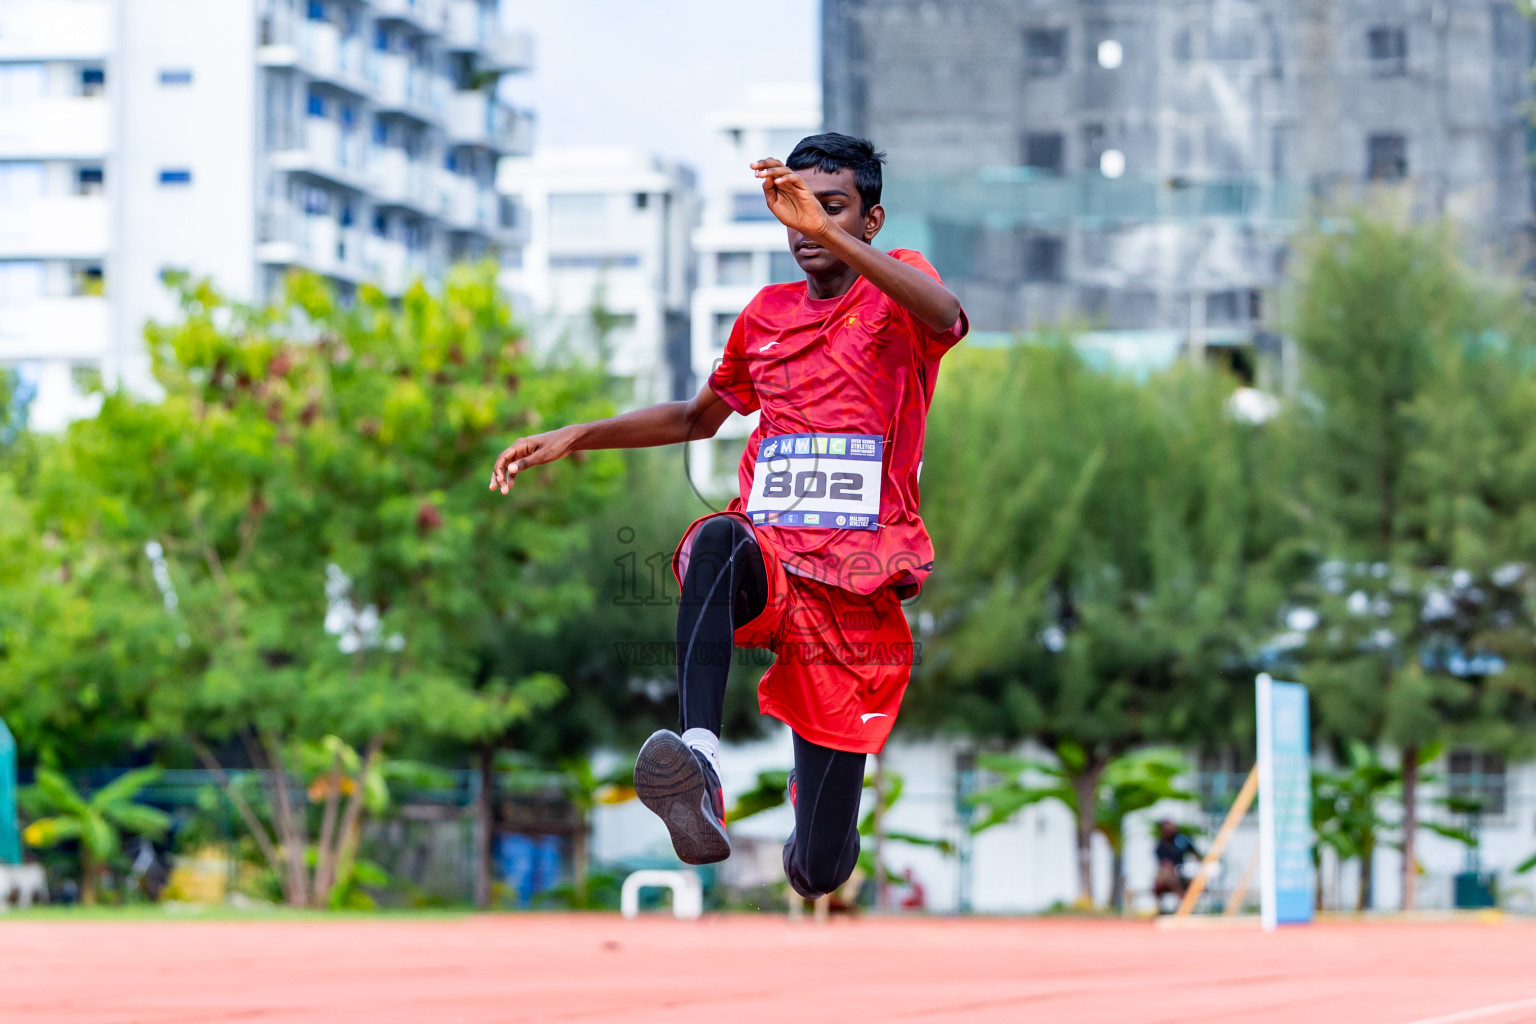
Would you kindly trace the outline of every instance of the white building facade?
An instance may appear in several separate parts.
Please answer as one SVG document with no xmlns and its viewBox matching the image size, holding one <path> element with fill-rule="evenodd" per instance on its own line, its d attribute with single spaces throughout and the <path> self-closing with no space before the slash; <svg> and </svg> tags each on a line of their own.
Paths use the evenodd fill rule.
<svg viewBox="0 0 1536 1024">
<path fill-rule="evenodd" d="M 495 255 L 516 242 L 514 213 L 493 188 L 499 158 L 531 149 L 531 118 L 497 99 L 499 75 L 531 67 L 530 38 L 502 30 L 498 0 L 232 0 L 190 4 L 173 0 L 3 0 L 0 4 L 0 367 L 17 368 L 35 389 L 29 418 L 36 429 L 54 429 L 92 409 L 91 385 L 151 387 L 143 323 L 174 314 L 174 299 L 162 283 L 165 271 L 187 271 L 242 301 L 264 300 L 289 268 L 308 268 L 331 279 L 343 295 L 368 279 L 397 294 L 415 277 L 435 278 L 453 260 Z"/>
<path fill-rule="evenodd" d="M 699 266 L 699 280 L 691 302 L 693 374 L 702 383 L 720 359 L 736 317 L 762 286 L 804 278 L 788 248 L 786 231 L 766 207 L 760 184 L 749 168 L 751 161 L 770 156 L 784 159 L 801 139 L 821 130 L 821 94 L 813 84 L 764 84 L 745 87 L 729 108 L 711 116 L 706 123 L 715 140 L 715 154 L 700 224 L 692 234 L 693 246 Z M 707 488 L 726 494 L 736 490 L 734 470 L 755 418 L 731 417 L 714 440 L 695 443 L 690 462 Z"/>
<path fill-rule="evenodd" d="M 892 741 L 883 755 L 887 770 L 904 780 L 900 798 L 884 817 L 888 832 L 950 842 L 950 850 L 891 840 L 884 854 L 894 882 L 908 873 L 923 887 L 927 911 L 1029 914 L 1074 906 L 1079 897 L 1074 818 L 1060 802 L 1049 800 L 1023 808 L 1011 821 L 971 837 L 963 794 L 994 782 L 975 770 L 975 749 L 962 741 L 938 740 Z M 1445 810 L 1447 793 L 1483 796 L 1488 809 L 1478 824 L 1477 870 L 1495 877 L 1499 906 L 1521 913 L 1536 913 L 1536 869 L 1521 874 L 1515 870 L 1536 852 L 1536 764 L 1509 765 L 1453 751 L 1431 767 L 1434 778 L 1420 791 L 1419 820 L 1466 829 L 1466 817 Z M 1247 772 L 1203 768 L 1180 783 L 1201 798 L 1190 802 L 1167 802 L 1126 818 L 1124 868 L 1127 913 L 1151 914 L 1156 866 L 1154 828 L 1162 817 L 1196 826 L 1198 849 L 1208 848 Z M 664 824 L 637 801 L 597 808 L 591 850 L 599 863 L 665 867 L 676 863 Z M 784 884 L 778 850 L 795 823 L 787 804 L 731 826 L 734 852 L 718 878 L 742 889 Z M 1414 905 L 1423 911 L 1455 908 L 1456 877 L 1471 866 L 1468 848 L 1425 827 L 1417 837 L 1420 870 Z M 724 744 L 722 781 L 727 806 L 757 785 L 758 772 L 789 769 L 794 761 L 789 729 L 774 723 L 761 741 Z M 1251 811 L 1232 839 L 1209 884 L 1201 912 L 1222 910 L 1257 847 L 1257 812 Z M 1383 798 L 1380 811 L 1387 820 L 1373 864 L 1373 909 L 1391 911 L 1401 906 L 1401 862 L 1393 801 Z M 1359 861 L 1340 863 L 1331 850 L 1324 850 L 1318 879 L 1325 911 L 1354 910 L 1359 892 Z M 1102 835 L 1095 835 L 1092 851 L 1094 900 L 1102 907 L 1111 899 L 1114 858 Z M 1026 743 L 1014 751 L 1031 759 L 1052 760 L 1048 750 Z M 1257 913 L 1257 891 L 1250 888 L 1244 906 Z M 865 789 L 863 814 L 872 810 L 872 790 Z"/>
<path fill-rule="evenodd" d="M 499 182 L 501 190 L 526 216 L 526 242 L 502 273 L 502 281 L 542 351 L 564 344 L 602 357 L 610 373 L 633 382 L 632 402 L 640 405 L 684 396 L 693 385 L 689 361 L 688 298 L 693 286 L 693 267 L 687 239 L 698 214 L 694 175 L 689 169 L 626 147 L 543 147 L 533 155 L 503 161 Z"/>
</svg>

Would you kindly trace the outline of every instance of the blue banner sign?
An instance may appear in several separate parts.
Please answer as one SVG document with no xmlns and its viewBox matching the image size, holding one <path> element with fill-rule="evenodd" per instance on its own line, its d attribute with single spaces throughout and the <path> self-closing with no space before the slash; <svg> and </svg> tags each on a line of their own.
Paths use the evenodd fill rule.
<svg viewBox="0 0 1536 1024">
<path fill-rule="evenodd" d="M 0 864 L 21 864 L 21 848 L 17 812 L 17 758 L 15 742 L 4 721 L 0 719 Z"/>
<path fill-rule="evenodd" d="M 1305 923 L 1313 921 L 1315 876 L 1312 854 L 1314 840 L 1311 815 L 1309 704 L 1307 688 L 1299 684 L 1274 681 L 1265 673 L 1256 679 L 1260 831 L 1261 911 L 1263 927 L 1270 930 L 1280 924 Z"/>
</svg>

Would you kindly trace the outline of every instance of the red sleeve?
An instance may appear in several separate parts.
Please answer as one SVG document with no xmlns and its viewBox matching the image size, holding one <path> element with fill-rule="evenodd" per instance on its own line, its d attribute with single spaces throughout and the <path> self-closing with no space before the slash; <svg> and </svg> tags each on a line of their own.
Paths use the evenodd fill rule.
<svg viewBox="0 0 1536 1024">
<path fill-rule="evenodd" d="M 919 339 L 922 353 L 928 359 L 938 359 L 969 332 L 968 319 L 963 309 L 954 325 L 947 330 L 937 331 L 922 321 L 898 303 L 891 300 L 892 315 L 901 318 L 913 335 Z M 888 254 L 903 263 L 915 267 L 942 284 L 942 279 L 935 268 L 917 251 L 896 248 Z"/>
<path fill-rule="evenodd" d="M 726 344 L 724 354 L 708 379 L 708 385 L 723 401 L 738 413 L 745 415 L 759 409 L 759 402 L 751 376 L 749 363 L 745 347 L 745 336 L 744 323 L 746 315 L 745 309 L 736 319 Z"/>
</svg>

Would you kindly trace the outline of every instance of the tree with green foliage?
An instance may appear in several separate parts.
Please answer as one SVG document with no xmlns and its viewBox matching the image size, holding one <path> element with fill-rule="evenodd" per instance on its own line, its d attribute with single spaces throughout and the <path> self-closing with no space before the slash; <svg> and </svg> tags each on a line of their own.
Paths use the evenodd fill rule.
<svg viewBox="0 0 1536 1024">
<path fill-rule="evenodd" d="M 1331 849 L 1340 863 L 1358 859 L 1357 912 L 1372 908 L 1374 856 L 1381 831 L 1390 824 L 1381 814 L 1381 805 L 1401 784 L 1401 773 L 1383 762 L 1376 751 L 1363 742 L 1355 741 L 1348 745 L 1348 763 L 1345 769 L 1332 771 L 1314 768 L 1312 775 L 1312 820 L 1315 838 L 1314 865 L 1320 869 L 1322 849 Z M 1319 883 L 1317 891 L 1320 902 L 1323 888 Z"/>
<path fill-rule="evenodd" d="M 1530 497 L 1536 490 L 1529 421 L 1536 408 L 1536 362 L 1525 318 L 1473 282 L 1447 229 L 1400 226 L 1361 215 L 1345 230 L 1313 238 L 1299 284 L 1294 332 L 1300 351 L 1304 397 L 1276 427 L 1288 435 L 1290 462 L 1279 464 L 1301 532 L 1294 599 L 1315 621 L 1292 654 L 1314 698 L 1322 737 L 1339 742 L 1385 743 L 1396 749 L 1401 770 L 1404 908 L 1413 907 L 1420 765 L 1424 750 L 1440 742 L 1465 742 L 1515 755 L 1532 751 L 1531 725 L 1536 722 L 1536 666 L 1533 662 L 1532 518 Z"/>
<path fill-rule="evenodd" d="M 1091 893 L 1088 851 L 1105 770 L 1120 756 L 1150 743 L 1224 744 L 1252 735 L 1252 658 L 1271 628 L 1281 595 L 1263 568 L 1285 525 L 1264 493 L 1265 431 L 1228 415 L 1231 381 L 1213 372 L 1184 366 L 1142 381 L 1089 368 L 1067 343 L 957 353 L 937 393 L 926 446 L 923 494 L 946 502 L 943 515 L 931 517 L 939 566 L 915 609 L 924 653 L 909 694 L 904 722 L 1010 745 L 1029 736 L 1061 754 L 1062 782 L 1076 795 L 1080 893 Z M 988 501 L 954 501 L 984 485 Z"/>
<path fill-rule="evenodd" d="M 161 773 L 154 767 L 129 771 L 86 798 L 61 774 L 45 766 L 37 770 L 36 784 L 23 794 L 24 807 L 38 815 L 25 829 L 22 837 L 29 846 L 41 848 L 52 847 L 71 840 L 78 842 L 80 854 L 80 901 L 89 906 L 97 903 L 99 879 L 121 848 L 121 833 L 159 838 L 168 830 L 171 818 L 161 810 L 135 801 L 135 797 Z"/>
<path fill-rule="evenodd" d="M 488 266 L 455 269 L 439 293 L 414 285 L 397 304 L 366 285 L 343 307 L 317 278 L 293 276 L 282 301 L 259 309 L 231 303 L 205 282 L 179 282 L 181 320 L 148 328 L 148 341 L 163 399 L 151 402 L 122 393 L 107 396 L 98 417 L 75 424 L 39 483 L 37 523 L 70 543 L 102 542 L 96 573 L 116 581 L 123 605 L 158 614 L 160 625 L 141 661 L 151 684 L 135 696 L 145 739 L 185 745 L 216 772 L 232 757 L 267 771 L 271 832 L 234 786 L 227 789 L 292 904 L 316 902 L 316 881 L 305 858 L 312 844 L 303 792 L 293 787 L 293 760 L 302 745 L 335 735 L 372 764 L 390 748 L 426 736 L 473 750 L 559 698 L 562 682 L 545 671 L 512 677 L 495 673 L 491 654 L 505 630 L 552 633 L 592 601 L 591 586 L 558 568 L 585 540 L 582 522 L 611 492 L 621 467 L 617 459 L 595 454 L 581 472 L 555 470 L 515 496 L 513 510 L 484 491 L 484 471 L 511 432 L 601 416 L 608 404 L 596 370 L 540 368 L 528 355 Z M 363 788 L 357 786 L 338 812 L 344 822 L 362 813 Z"/>
<path fill-rule="evenodd" d="M 1196 795 L 1177 786 L 1177 779 L 1191 774 L 1191 767 L 1180 751 L 1164 748 L 1146 748 L 1118 756 L 1104 767 L 1092 792 L 1083 787 L 1087 754 L 1075 744 L 1065 741 L 1058 746 L 1056 763 L 1007 755 L 982 755 L 977 765 L 1001 777 L 1000 782 L 971 796 L 970 803 L 985 814 L 970 827 L 973 835 L 1011 820 L 1024 808 L 1052 799 L 1066 807 L 1078 822 L 1091 817 L 1094 831 L 1104 837 L 1112 853 L 1112 881 L 1111 906 L 1123 910 L 1125 823 L 1128 816 L 1164 801 L 1192 801 Z M 1092 832 L 1086 841 L 1079 834 L 1077 851 L 1081 873 L 1089 858 Z M 1091 906 L 1091 889 L 1084 889 L 1081 901 Z"/>
</svg>

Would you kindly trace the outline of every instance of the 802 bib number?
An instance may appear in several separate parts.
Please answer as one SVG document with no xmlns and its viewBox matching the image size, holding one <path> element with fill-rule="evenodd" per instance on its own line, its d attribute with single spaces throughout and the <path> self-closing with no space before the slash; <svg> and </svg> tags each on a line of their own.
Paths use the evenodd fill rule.
<svg viewBox="0 0 1536 1024">
<path fill-rule="evenodd" d="M 796 472 L 784 471 L 769 472 L 765 479 L 762 496 L 766 498 L 783 498 L 788 497 L 816 499 L 825 497 L 835 501 L 862 502 L 863 496 L 861 492 L 864 484 L 862 474 L 851 472 L 835 472 L 829 473 L 818 470 L 804 470 Z"/>
<path fill-rule="evenodd" d="M 754 523 L 760 525 L 869 530 L 878 528 L 883 459 L 883 439 L 876 435 L 803 434 L 762 438 L 747 509 Z"/>
</svg>

